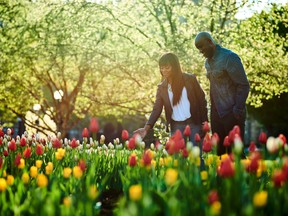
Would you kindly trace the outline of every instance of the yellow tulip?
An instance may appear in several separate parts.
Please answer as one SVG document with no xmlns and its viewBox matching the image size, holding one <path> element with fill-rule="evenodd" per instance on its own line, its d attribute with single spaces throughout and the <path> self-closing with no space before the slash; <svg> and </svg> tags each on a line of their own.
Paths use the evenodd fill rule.
<svg viewBox="0 0 288 216">
<path fill-rule="evenodd" d="M 34 178 L 38 175 L 38 168 L 35 166 L 31 166 L 30 169 L 30 175 L 33 179 Z"/>
<path fill-rule="evenodd" d="M 57 149 L 57 152 L 55 152 L 55 158 L 58 160 L 62 160 L 65 155 L 65 149 L 61 148 Z"/>
<path fill-rule="evenodd" d="M 64 178 L 69 178 L 72 172 L 72 169 L 69 167 L 67 167 L 63 169 L 63 174 Z"/>
<path fill-rule="evenodd" d="M 39 174 L 37 177 L 37 183 L 38 187 L 41 187 L 42 188 L 47 186 L 48 184 L 48 179 L 45 174 Z"/>
<path fill-rule="evenodd" d="M 152 166 L 155 168 L 156 166 L 156 161 L 153 159 L 152 158 L 151 165 Z"/>
<path fill-rule="evenodd" d="M 21 178 L 24 184 L 28 184 L 30 179 L 29 174 L 27 173 L 23 173 Z"/>
<path fill-rule="evenodd" d="M 63 202 L 64 206 L 69 207 L 71 206 L 72 201 L 71 197 L 66 196 L 68 197 L 64 197 Z"/>
<path fill-rule="evenodd" d="M 212 154 L 208 154 L 207 159 L 206 157 L 205 162 L 206 166 L 208 166 L 212 165 L 214 160 L 214 156 Z"/>
<path fill-rule="evenodd" d="M 202 171 L 201 171 L 200 175 L 201 173 L 201 177 L 202 181 L 206 181 L 208 178 L 208 172 L 204 170 Z"/>
<path fill-rule="evenodd" d="M 7 179 L 6 181 L 8 185 L 13 185 L 14 181 L 14 176 L 10 175 L 9 176 L 8 174 Z"/>
<path fill-rule="evenodd" d="M 20 164 L 18 166 L 19 169 L 23 169 L 25 166 L 25 161 L 22 157 L 20 160 Z"/>
<path fill-rule="evenodd" d="M 41 160 L 36 160 L 36 167 L 40 169 L 42 165 L 43 161 Z"/>
<path fill-rule="evenodd" d="M 260 192 L 256 192 L 253 197 L 253 203 L 255 207 L 261 207 L 266 206 L 267 202 L 267 199 L 268 195 L 267 191 L 258 191 Z"/>
<path fill-rule="evenodd" d="M 47 166 L 45 168 L 45 172 L 48 176 L 49 175 L 53 172 L 53 163 L 52 162 L 48 162 Z"/>
<path fill-rule="evenodd" d="M 88 192 L 88 196 L 91 200 L 95 200 L 97 198 L 98 192 L 96 185 L 91 185 Z"/>
<path fill-rule="evenodd" d="M 4 178 L 0 178 L 0 192 L 5 191 L 7 187 L 7 183 L 5 179 Z"/>
<path fill-rule="evenodd" d="M 170 157 L 166 157 L 165 156 L 164 161 L 165 166 L 171 166 L 172 164 L 172 157 L 168 156 Z"/>
<path fill-rule="evenodd" d="M 177 182 L 178 176 L 178 171 L 172 168 L 170 168 L 166 170 L 165 179 L 166 184 L 170 186 L 174 184 L 175 184 L 176 180 Z"/>
<path fill-rule="evenodd" d="M 79 166 L 75 166 L 73 169 L 73 174 L 75 178 L 81 178 L 83 174 L 83 172 Z"/>
<path fill-rule="evenodd" d="M 129 196 L 131 200 L 135 201 L 139 201 L 142 197 L 142 186 L 140 185 L 132 185 L 129 189 Z"/>
<path fill-rule="evenodd" d="M 212 215 L 219 215 L 221 211 L 221 203 L 219 201 L 215 201 L 211 206 L 211 211 Z"/>
<path fill-rule="evenodd" d="M 223 161 L 227 158 L 229 158 L 229 155 L 227 154 L 222 154 L 221 157 L 222 162 Z"/>
<path fill-rule="evenodd" d="M 59 152 L 55 152 L 55 158 L 58 160 L 62 160 L 62 158 Z"/>
<path fill-rule="evenodd" d="M 159 160 L 159 164 L 160 166 L 164 166 L 164 159 L 161 157 Z"/>
<path fill-rule="evenodd" d="M 60 156 L 63 158 L 65 155 L 66 150 L 62 148 L 60 148 L 56 151 L 59 152 Z"/>
</svg>

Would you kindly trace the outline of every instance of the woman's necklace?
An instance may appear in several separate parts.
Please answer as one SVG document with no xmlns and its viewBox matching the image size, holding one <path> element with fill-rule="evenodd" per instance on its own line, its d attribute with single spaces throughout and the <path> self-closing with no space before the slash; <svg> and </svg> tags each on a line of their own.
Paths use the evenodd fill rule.
<svg viewBox="0 0 288 216">
<path fill-rule="evenodd" d="M 172 92 L 172 88 L 171 84 L 168 83 L 168 91 Z"/>
</svg>

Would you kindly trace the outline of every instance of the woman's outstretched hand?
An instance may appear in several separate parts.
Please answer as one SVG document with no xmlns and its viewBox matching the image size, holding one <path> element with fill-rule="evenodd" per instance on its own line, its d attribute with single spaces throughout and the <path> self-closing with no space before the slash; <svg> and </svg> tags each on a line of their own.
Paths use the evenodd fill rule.
<svg viewBox="0 0 288 216">
<path fill-rule="evenodd" d="M 146 136 L 147 132 L 145 129 L 146 128 L 140 128 L 136 130 L 132 133 L 137 134 L 139 134 L 142 139 Z"/>
<path fill-rule="evenodd" d="M 146 136 L 149 129 L 150 129 L 150 125 L 145 125 L 145 127 L 144 128 L 140 128 L 134 131 L 133 134 L 139 134 L 140 135 L 142 139 Z"/>
</svg>

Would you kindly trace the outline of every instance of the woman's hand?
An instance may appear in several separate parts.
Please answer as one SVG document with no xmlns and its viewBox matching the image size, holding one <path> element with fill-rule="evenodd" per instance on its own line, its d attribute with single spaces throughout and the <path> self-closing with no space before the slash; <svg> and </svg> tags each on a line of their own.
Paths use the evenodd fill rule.
<svg viewBox="0 0 288 216">
<path fill-rule="evenodd" d="M 139 134 L 140 135 L 142 139 L 146 136 L 149 129 L 150 129 L 150 125 L 145 125 L 145 127 L 144 128 L 140 128 L 134 131 L 133 134 Z"/>
<path fill-rule="evenodd" d="M 136 130 L 132 133 L 137 134 L 139 134 L 140 135 L 142 139 L 146 136 L 147 132 L 145 129 L 146 128 L 140 128 Z"/>
</svg>

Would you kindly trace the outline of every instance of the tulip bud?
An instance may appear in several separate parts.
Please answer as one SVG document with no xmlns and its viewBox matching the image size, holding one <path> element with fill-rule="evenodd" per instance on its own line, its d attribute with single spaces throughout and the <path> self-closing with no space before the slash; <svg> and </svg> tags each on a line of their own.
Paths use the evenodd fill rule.
<svg viewBox="0 0 288 216">
<path fill-rule="evenodd" d="M 129 134 L 127 130 L 123 130 L 122 133 L 122 140 L 124 141 L 128 140 L 129 136 Z"/>
<path fill-rule="evenodd" d="M 242 141 L 239 135 L 237 134 L 235 134 L 234 145 L 234 150 L 236 154 L 240 154 L 242 153 L 243 145 Z"/>
<path fill-rule="evenodd" d="M 193 143 L 189 141 L 188 141 L 186 145 L 187 150 L 190 151 L 191 151 L 193 147 Z"/>
<path fill-rule="evenodd" d="M 206 121 L 205 121 L 202 128 L 203 132 L 206 133 L 210 131 L 210 127 L 208 122 Z"/>
<path fill-rule="evenodd" d="M 262 144 L 266 144 L 267 140 L 267 136 L 266 133 L 262 132 L 261 132 L 258 138 L 259 142 Z"/>
<path fill-rule="evenodd" d="M 100 144 L 104 144 L 105 140 L 105 136 L 102 134 L 100 137 Z"/>
<path fill-rule="evenodd" d="M 192 154 L 194 158 L 198 158 L 200 155 L 200 148 L 197 146 L 193 146 L 192 149 Z"/>
<path fill-rule="evenodd" d="M 191 130 L 189 125 L 186 125 L 185 129 L 183 133 L 184 136 L 186 137 L 190 137 L 191 133 Z"/>
</svg>

